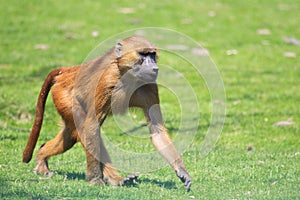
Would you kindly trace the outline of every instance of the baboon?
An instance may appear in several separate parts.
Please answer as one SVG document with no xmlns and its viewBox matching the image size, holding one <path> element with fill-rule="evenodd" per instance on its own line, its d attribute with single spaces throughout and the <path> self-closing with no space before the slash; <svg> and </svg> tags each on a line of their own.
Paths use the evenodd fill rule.
<svg viewBox="0 0 300 200">
<path fill-rule="evenodd" d="M 147 120 L 150 133 L 150 137 L 154 146 L 175 171 L 177 175 L 184 184 L 188 191 L 191 185 L 191 179 L 180 156 L 174 146 L 170 138 L 164 125 L 159 103 L 158 86 L 157 88 L 156 79 L 158 74 L 157 57 L 157 49 L 153 44 L 143 37 L 139 36 L 132 36 L 121 41 L 102 56 L 95 59 L 84 64 L 67 68 L 58 68 L 50 72 L 44 82 L 38 97 L 34 121 L 26 147 L 23 153 L 23 162 L 27 163 L 31 160 L 33 152 L 37 142 L 42 124 L 45 105 L 48 94 L 52 87 L 52 96 L 55 106 L 63 121 L 64 125 L 63 129 L 59 131 L 55 138 L 42 145 L 38 151 L 36 157 L 36 165 L 34 173 L 49 174 L 48 159 L 52 156 L 63 153 L 72 147 L 76 143 L 80 141 L 86 153 L 87 165 L 86 180 L 93 184 L 102 184 L 121 185 L 131 183 L 138 177 L 135 174 L 122 178 L 113 166 L 110 158 L 101 138 L 100 128 L 107 115 L 112 114 L 121 114 L 125 112 L 128 107 L 137 107 L 142 109 Z"/>
</svg>

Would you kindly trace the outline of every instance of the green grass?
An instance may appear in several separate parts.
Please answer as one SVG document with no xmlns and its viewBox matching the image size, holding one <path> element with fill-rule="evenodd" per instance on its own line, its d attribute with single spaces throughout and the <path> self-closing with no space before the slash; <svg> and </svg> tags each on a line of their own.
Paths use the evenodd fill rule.
<svg viewBox="0 0 300 200">
<path fill-rule="evenodd" d="M 218 0 L 212 1 L 143 1 L 139 3 L 130 0 L 109 2 L 99 1 L 36 1 L 0 0 L 0 139 L 0 199 L 7 199 L 140 199 L 300 199 L 300 175 L 300 114 L 299 110 L 300 94 L 300 46 L 285 43 L 282 37 L 295 37 L 300 41 L 300 0 L 231 1 Z M 137 187 L 106 187 L 90 186 L 85 180 L 85 156 L 80 144 L 64 154 L 51 158 L 50 167 L 56 174 L 50 178 L 32 174 L 35 159 L 28 164 L 21 163 L 22 152 L 31 127 L 37 96 L 43 80 L 49 71 L 57 67 L 80 64 L 94 47 L 107 38 L 128 29 L 157 26 L 176 30 L 189 36 L 200 43 L 207 49 L 222 75 L 226 91 L 226 118 L 222 133 L 215 148 L 205 157 L 200 155 L 199 148 L 209 125 L 211 100 L 203 80 L 193 80 L 193 73 L 188 71 L 184 73 L 196 89 L 202 116 L 195 139 L 182 156 L 193 179 L 192 192 L 186 193 L 183 186 L 169 167 L 141 174 Z M 161 87 L 161 104 L 164 109 L 166 124 L 172 135 L 178 125 L 178 100 Z M 149 140 L 145 139 L 133 144 L 123 133 L 113 126 L 113 120 L 109 118 L 102 131 L 113 134 L 112 139 L 117 143 L 121 142 L 123 148 L 138 151 L 142 149 L 153 150 Z M 58 130 L 59 119 L 50 99 L 47 105 L 44 124 L 38 146 L 52 138 Z M 272 126 L 275 122 L 293 120 L 295 124 L 288 126 Z M 119 10 L 126 7 L 135 9 L 132 14 L 124 14 Z M 47 44 L 49 48 L 43 51 L 35 49 L 36 44 Z M 258 29 L 269 29 L 270 35 L 257 34 Z M 285 57 L 284 52 L 295 52 L 296 58 Z M 229 56 L 226 50 L 236 49 L 238 54 Z M 99 32 L 99 37 L 92 37 L 91 33 L 95 30 Z M 166 55 L 165 61 L 173 62 Z M 252 151 L 246 150 L 252 146 Z"/>
</svg>

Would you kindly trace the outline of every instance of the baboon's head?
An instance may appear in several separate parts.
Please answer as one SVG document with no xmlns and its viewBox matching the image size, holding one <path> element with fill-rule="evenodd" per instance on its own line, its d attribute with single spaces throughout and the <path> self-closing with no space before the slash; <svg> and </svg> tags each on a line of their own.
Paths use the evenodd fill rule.
<svg viewBox="0 0 300 200">
<path fill-rule="evenodd" d="M 122 41 L 118 42 L 115 49 L 116 51 L 117 63 L 122 75 L 126 74 L 138 79 L 144 82 L 148 83 L 155 82 L 158 74 L 158 67 L 156 63 L 158 57 L 157 52 L 157 48 L 150 42 L 144 38 L 139 36 L 134 36 L 125 39 Z"/>
</svg>

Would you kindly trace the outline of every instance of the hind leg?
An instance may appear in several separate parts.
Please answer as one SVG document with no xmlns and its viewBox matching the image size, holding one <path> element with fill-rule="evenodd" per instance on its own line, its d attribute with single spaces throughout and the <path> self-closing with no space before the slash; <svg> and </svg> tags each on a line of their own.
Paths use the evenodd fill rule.
<svg viewBox="0 0 300 200">
<path fill-rule="evenodd" d="M 37 154 L 36 158 L 37 162 L 34 172 L 36 174 L 38 173 L 46 175 L 50 175 L 51 173 L 49 169 L 47 160 L 52 156 L 63 153 L 69 149 L 77 142 L 77 138 L 74 135 L 72 131 L 66 128 L 65 128 L 59 132 L 56 137 L 42 145 Z"/>
</svg>

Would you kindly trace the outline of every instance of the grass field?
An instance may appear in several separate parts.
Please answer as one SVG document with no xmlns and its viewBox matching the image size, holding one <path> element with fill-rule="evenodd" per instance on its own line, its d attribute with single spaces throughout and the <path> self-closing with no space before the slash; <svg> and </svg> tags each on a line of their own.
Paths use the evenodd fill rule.
<svg viewBox="0 0 300 200">
<path fill-rule="evenodd" d="M 179 1 L 125 1 L 38 1 L 0 0 L 0 150 L 0 199 L 7 199 L 300 199 L 300 51 L 299 0 L 249 0 Z M 208 50 L 211 57 L 221 73 L 226 91 L 226 118 L 221 135 L 214 149 L 206 156 L 201 156 L 199 147 L 210 124 L 211 100 L 204 81 L 193 79 L 193 73 L 188 71 L 183 72 L 195 89 L 201 109 L 199 127 L 194 140 L 184 153 L 183 158 L 193 181 L 192 190 L 187 193 L 182 184 L 170 168 L 165 167 L 149 172 L 140 174 L 138 186 L 132 187 L 89 186 L 85 179 L 85 156 L 80 143 L 64 154 L 50 158 L 50 168 L 56 173 L 51 178 L 32 174 L 35 163 L 35 159 L 28 164 L 21 163 L 22 155 L 32 124 L 37 96 L 44 78 L 50 70 L 58 67 L 80 64 L 92 49 L 108 37 L 127 30 L 141 27 L 161 27 L 175 30 L 192 38 Z M 161 104 L 164 109 L 166 124 L 171 133 L 178 128 L 178 100 L 160 87 Z M 47 104 L 44 124 L 38 146 L 54 137 L 58 129 L 59 118 L 49 97 Z M 103 130 L 106 134 L 112 132 L 112 139 L 129 149 L 142 150 L 153 150 L 150 141 L 142 142 L 140 146 L 131 142 L 114 126 L 110 126 L 114 121 L 109 118 Z M 168 55 L 161 60 L 172 62 Z"/>
</svg>

